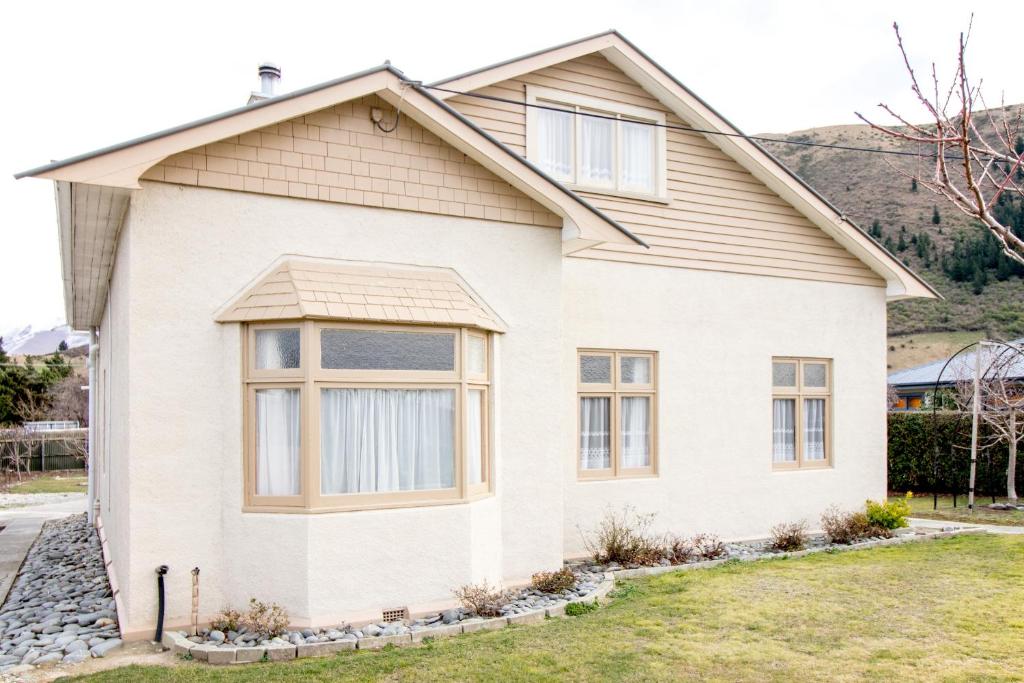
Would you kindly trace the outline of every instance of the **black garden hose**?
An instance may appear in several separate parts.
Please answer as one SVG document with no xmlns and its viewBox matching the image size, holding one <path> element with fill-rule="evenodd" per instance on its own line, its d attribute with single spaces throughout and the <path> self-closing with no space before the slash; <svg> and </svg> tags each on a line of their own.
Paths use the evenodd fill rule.
<svg viewBox="0 0 1024 683">
<path fill-rule="evenodd" d="M 156 634 L 155 640 L 158 644 L 162 641 L 165 607 L 165 596 L 164 577 L 168 571 L 168 565 L 161 565 L 156 569 L 158 586 L 158 612 Z"/>
</svg>

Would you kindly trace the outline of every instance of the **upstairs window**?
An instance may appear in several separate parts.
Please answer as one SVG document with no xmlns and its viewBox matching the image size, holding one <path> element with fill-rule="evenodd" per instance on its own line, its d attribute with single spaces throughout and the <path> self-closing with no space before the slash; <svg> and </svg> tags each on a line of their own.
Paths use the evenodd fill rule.
<svg viewBox="0 0 1024 683">
<path fill-rule="evenodd" d="M 661 112 L 540 88 L 530 88 L 527 94 L 528 104 L 539 105 L 528 107 L 527 136 L 528 158 L 552 177 L 576 188 L 598 192 L 657 199 L 665 197 L 665 129 L 656 124 L 665 124 L 665 117 Z"/>
</svg>

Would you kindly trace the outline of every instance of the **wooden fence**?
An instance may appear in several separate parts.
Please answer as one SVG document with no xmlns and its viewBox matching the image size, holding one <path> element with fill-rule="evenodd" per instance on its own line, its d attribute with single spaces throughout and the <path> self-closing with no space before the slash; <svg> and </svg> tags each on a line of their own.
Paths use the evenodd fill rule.
<svg viewBox="0 0 1024 683">
<path fill-rule="evenodd" d="M 80 469 L 85 469 L 88 450 L 88 428 L 41 431 L 19 428 L 0 430 L 0 468 L 7 472 L 35 472 Z"/>
</svg>

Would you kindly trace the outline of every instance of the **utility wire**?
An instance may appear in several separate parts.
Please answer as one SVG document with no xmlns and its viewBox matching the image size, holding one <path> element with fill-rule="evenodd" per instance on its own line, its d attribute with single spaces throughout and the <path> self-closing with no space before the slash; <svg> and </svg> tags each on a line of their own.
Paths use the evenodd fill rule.
<svg viewBox="0 0 1024 683">
<path fill-rule="evenodd" d="M 743 138 L 751 141 L 833 149 L 837 150 L 923 158 L 937 158 L 935 153 L 923 153 L 901 150 L 890 150 L 796 140 L 777 139 L 769 137 L 702 129 L 693 127 L 647 121 L 628 119 L 630 123 L 708 135 Z M 459 91 L 438 86 L 422 85 L 422 87 L 447 93 L 534 108 L 614 121 L 621 120 L 617 117 L 588 112 L 582 112 L 549 105 L 545 105 L 478 93 Z M 946 155 L 945 158 L 951 160 L 963 160 L 962 156 Z"/>
</svg>

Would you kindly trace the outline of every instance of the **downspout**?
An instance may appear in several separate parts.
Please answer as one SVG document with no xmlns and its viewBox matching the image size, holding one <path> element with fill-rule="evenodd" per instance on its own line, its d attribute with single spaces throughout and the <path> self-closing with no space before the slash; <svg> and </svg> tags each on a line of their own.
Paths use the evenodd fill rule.
<svg viewBox="0 0 1024 683">
<path fill-rule="evenodd" d="M 97 497 L 98 488 L 97 475 L 97 460 L 94 449 L 96 441 L 96 399 L 97 393 L 96 389 L 97 379 L 96 364 L 98 349 L 96 327 L 89 328 L 88 381 L 88 442 L 87 465 L 88 469 L 87 488 L 87 512 L 89 524 L 95 524 L 96 513 L 99 507 Z"/>
</svg>

